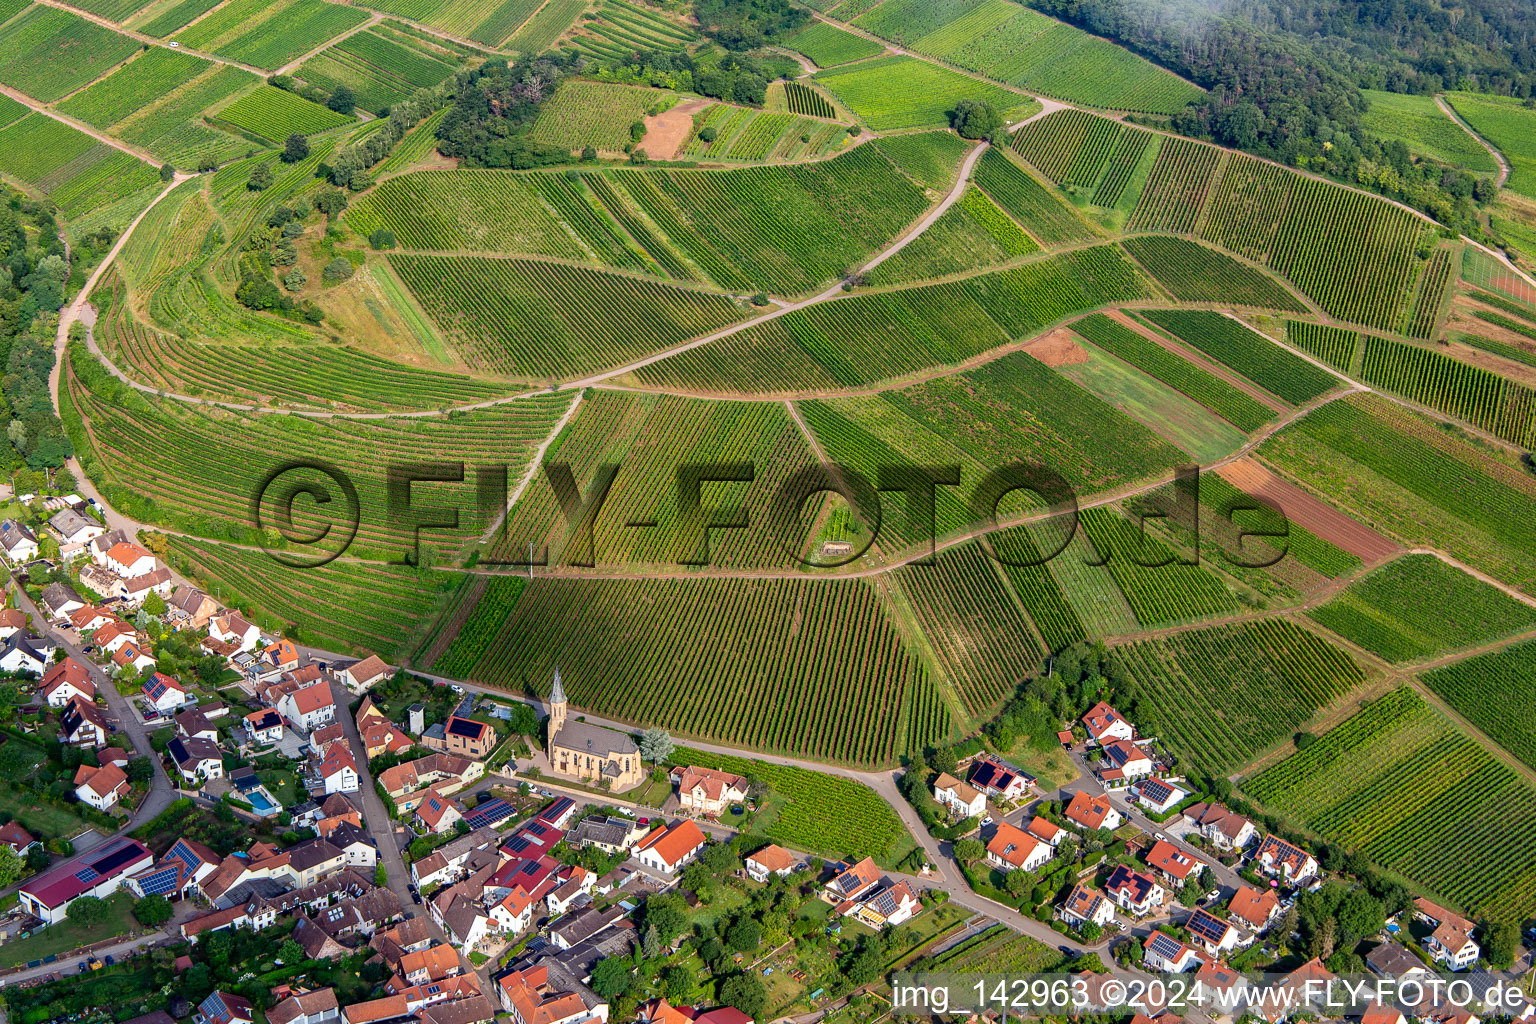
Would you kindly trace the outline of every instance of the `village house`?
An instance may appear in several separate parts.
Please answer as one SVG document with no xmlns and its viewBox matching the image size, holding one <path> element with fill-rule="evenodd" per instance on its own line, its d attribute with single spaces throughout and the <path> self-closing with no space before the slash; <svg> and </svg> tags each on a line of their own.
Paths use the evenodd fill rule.
<svg viewBox="0 0 1536 1024">
<path fill-rule="evenodd" d="M 773 876 L 785 877 L 795 871 L 797 863 L 795 856 L 787 850 L 774 844 L 769 844 L 744 858 L 744 865 L 748 876 L 759 883 L 765 883 Z"/>
<path fill-rule="evenodd" d="M 49 707 L 62 708 L 78 697 L 88 702 L 95 700 L 96 690 L 87 668 L 72 658 L 66 657 L 63 661 L 55 663 L 44 672 L 37 691 Z"/>
<path fill-rule="evenodd" d="M 253 624 L 247 621 L 236 611 L 229 614 L 210 618 L 207 625 L 209 636 L 226 643 L 236 644 L 239 651 L 252 651 L 260 641 L 260 629 Z"/>
<path fill-rule="evenodd" d="M 901 881 L 883 887 L 865 897 L 854 906 L 845 910 L 844 914 L 877 931 L 903 924 L 921 910 L 921 903 L 907 882 Z"/>
<path fill-rule="evenodd" d="M 872 891 L 882 880 L 882 873 L 871 857 L 867 857 L 835 874 L 826 887 L 825 899 L 834 904 L 858 900 Z"/>
<path fill-rule="evenodd" d="M 80 765 L 74 778 L 76 796 L 81 802 L 100 811 L 108 811 L 129 794 L 131 787 L 123 770 L 114 763 L 99 767 Z"/>
<path fill-rule="evenodd" d="M 1195 910 L 1185 922 L 1184 926 L 1194 945 L 1214 957 L 1218 957 L 1237 946 L 1240 940 L 1239 932 L 1230 924 L 1206 910 L 1202 908 Z"/>
<path fill-rule="evenodd" d="M 1165 840 L 1157 840 L 1147 852 L 1146 857 L 1148 866 L 1157 872 L 1166 884 L 1175 889 L 1182 889 L 1187 882 L 1197 882 L 1205 867 L 1204 863 Z"/>
<path fill-rule="evenodd" d="M 1068 833 L 1054 823 L 1036 814 L 1025 828 L 1026 832 L 1038 839 L 1049 844 L 1053 849 L 1057 848 Z"/>
<path fill-rule="evenodd" d="M 1431 957 L 1452 971 L 1460 971 L 1475 964 L 1480 954 L 1480 945 L 1473 939 L 1474 925 L 1466 919 L 1421 897 L 1414 901 L 1414 917 L 1434 927 L 1433 933 L 1425 939 L 1424 945 Z"/>
<path fill-rule="evenodd" d="M 193 1024 L 251 1024 L 254 1019 L 254 1012 L 249 1001 L 240 996 L 215 990 L 200 1003 L 197 1011 L 193 1017 Z"/>
<path fill-rule="evenodd" d="M 297 731 L 308 733 L 330 724 L 335 718 L 335 704 L 328 684 L 322 681 L 301 687 L 283 695 L 275 705 L 289 727 Z"/>
<path fill-rule="evenodd" d="M 224 777 L 222 753 L 213 741 L 202 737 L 187 739 L 176 737 L 170 741 L 166 751 L 167 755 L 177 767 L 183 778 L 192 784 Z"/>
<path fill-rule="evenodd" d="M 622 850 L 627 850 L 647 834 L 647 828 L 638 824 L 635 818 L 593 815 L 575 824 L 566 837 L 566 842 L 577 849 L 593 847 L 607 854 L 614 854 Z"/>
<path fill-rule="evenodd" d="M 218 730 L 208 719 L 201 708 L 192 707 L 175 715 L 174 722 L 177 734 L 186 739 L 200 738 L 214 741 L 218 740 Z"/>
<path fill-rule="evenodd" d="M 23 882 L 18 890 L 20 910 L 49 925 L 64 920 L 70 903 L 83 896 L 103 898 L 118 890 L 128 876 L 138 873 L 153 862 L 152 852 L 137 840 L 121 836 L 110 840 L 95 849 L 61 863 L 50 870 Z"/>
<path fill-rule="evenodd" d="M 485 770 L 485 763 L 439 753 L 396 765 L 379 774 L 378 780 L 395 804 L 398 814 L 403 815 L 414 810 L 425 796 L 427 788 L 443 782 L 435 790 L 441 795 L 449 795 L 482 777 Z"/>
<path fill-rule="evenodd" d="M 349 743 L 343 738 L 334 740 L 325 745 L 315 770 L 316 774 L 321 781 L 324 794 L 328 795 L 355 792 L 360 788 L 360 774 Z"/>
<path fill-rule="evenodd" d="M 1053 857 L 1055 851 L 1049 844 L 1006 822 L 999 822 L 993 836 L 986 846 L 986 858 L 989 863 L 1005 872 L 1016 870 L 1030 871 L 1040 867 Z"/>
<path fill-rule="evenodd" d="M 25 858 L 33 848 L 41 848 L 42 844 L 16 822 L 12 821 L 0 825 L 0 844 L 10 848 L 18 857 Z"/>
<path fill-rule="evenodd" d="M 561 966 L 548 958 L 538 964 L 502 975 L 497 981 L 502 1009 L 509 1014 L 514 1024 L 604 1024 L 608 1019 L 608 1004 Z"/>
<path fill-rule="evenodd" d="M 451 830 L 464 815 L 456 803 L 439 792 L 439 784 L 433 784 L 427 791 L 423 800 L 417 805 L 415 817 L 421 826 L 430 832 L 438 834 Z"/>
<path fill-rule="evenodd" d="M 267 1024 L 332 1024 L 340 1019 L 340 1010 L 333 988 L 328 987 L 290 996 L 266 1012 Z"/>
<path fill-rule="evenodd" d="M 266 746 L 280 742 L 283 736 L 285 726 L 281 715 L 273 708 L 266 708 L 246 715 L 243 721 L 243 727 L 251 743 L 258 746 Z"/>
<path fill-rule="evenodd" d="M 636 846 L 632 856 L 642 864 L 666 874 L 672 874 L 698 857 L 706 843 L 706 836 L 691 819 L 684 819 L 667 828 L 654 830 Z"/>
<path fill-rule="evenodd" d="M 49 526 L 63 543 L 83 546 L 90 541 L 105 534 L 106 529 L 91 517 L 72 508 L 64 508 L 49 518 Z"/>
<path fill-rule="evenodd" d="M 936 801 L 956 816 L 964 818 L 982 816 L 986 809 L 986 796 L 977 789 L 947 773 L 941 773 L 934 782 L 933 796 Z"/>
<path fill-rule="evenodd" d="M 156 567 L 154 556 L 140 545 L 130 541 L 123 541 L 116 544 L 105 553 L 103 563 L 106 568 L 127 580 L 154 572 Z"/>
<path fill-rule="evenodd" d="M 69 616 L 70 625 L 84 636 L 93 634 L 97 630 L 111 622 L 121 621 L 118 616 L 103 608 L 88 604 L 71 612 Z"/>
<path fill-rule="evenodd" d="M 1240 886 L 1229 901 L 1228 909 L 1231 916 L 1246 926 L 1256 934 L 1263 932 L 1282 912 L 1279 898 L 1272 889 L 1257 889 L 1247 886 Z"/>
<path fill-rule="evenodd" d="M 670 774 L 670 781 L 676 786 L 680 807 L 688 813 L 718 818 L 730 805 L 744 802 L 747 798 L 748 783 L 746 777 L 698 766 L 675 767 Z"/>
<path fill-rule="evenodd" d="M 1101 893 L 1080 883 L 1075 885 L 1058 910 L 1057 917 L 1072 927 L 1077 928 L 1090 922 L 1101 927 L 1107 926 L 1114 919 L 1114 904 Z"/>
<path fill-rule="evenodd" d="M 1123 865 L 1116 865 L 1105 884 L 1105 893 L 1114 900 L 1121 909 L 1138 916 L 1144 916 L 1165 903 L 1166 892 L 1154 878 Z"/>
<path fill-rule="evenodd" d="M 91 642 L 103 652 L 110 655 L 114 654 L 125 644 L 136 644 L 141 641 L 134 627 L 120 619 L 114 619 L 97 628 Z"/>
<path fill-rule="evenodd" d="M 336 676 L 352 694 L 363 694 L 390 676 L 390 669 L 376 654 L 336 671 Z"/>
<path fill-rule="evenodd" d="M 545 900 L 548 911 L 553 915 L 564 914 L 585 897 L 589 897 L 598 876 L 591 871 L 578 865 L 569 868 L 563 881 L 546 895 Z"/>
<path fill-rule="evenodd" d="M 431 749 L 475 760 L 482 759 L 489 755 L 496 745 L 496 732 L 489 724 L 452 714 L 443 726 L 441 735 L 434 735 L 432 729 L 423 734 L 422 744 Z"/>
<path fill-rule="evenodd" d="M 1152 760 L 1143 749 L 1128 740 L 1116 739 L 1102 745 L 1102 765 L 1119 772 L 1119 778 L 1131 780 L 1151 774 L 1154 768 Z"/>
<path fill-rule="evenodd" d="M 188 584 L 176 588 L 168 602 L 166 618 L 174 628 L 205 629 L 209 620 L 218 611 L 218 606 L 211 596 Z"/>
<path fill-rule="evenodd" d="M 1119 827 L 1123 819 L 1105 795 L 1091 796 L 1084 791 L 1078 790 L 1063 811 L 1063 816 L 1071 823 L 1088 830 L 1107 829 L 1112 830 Z"/>
<path fill-rule="evenodd" d="M 359 706 L 354 719 L 364 747 L 366 757 L 370 760 L 385 753 L 398 753 L 411 748 L 411 739 L 401 730 L 397 728 L 369 697 L 365 696 Z"/>
<path fill-rule="evenodd" d="M 112 654 L 112 660 L 118 674 L 129 669 L 140 672 L 154 669 L 157 663 L 155 658 L 143 647 L 141 641 L 127 641 L 118 646 Z M 155 710 L 163 714 L 173 711 L 181 705 L 177 703 L 168 705 L 163 709 L 156 707 Z M 173 691 L 169 696 L 175 696 Z"/>
<path fill-rule="evenodd" d="M 1089 739 L 1103 746 L 1118 740 L 1129 741 L 1133 739 L 1135 734 L 1133 726 L 1118 712 L 1104 701 L 1100 701 L 1085 713 L 1082 720 Z"/>
<path fill-rule="evenodd" d="M 1155 814 L 1166 814 L 1191 794 L 1167 779 L 1155 778 L 1146 778 L 1133 786 L 1139 803 Z"/>
<path fill-rule="evenodd" d="M 219 855 L 203 844 L 184 836 L 177 840 L 155 864 L 127 878 L 125 883 L 137 896 L 161 895 L 172 901 L 180 900 L 195 892 L 198 884 L 216 870 L 220 862 Z"/>
<path fill-rule="evenodd" d="M 83 747 L 99 748 L 108 741 L 110 730 L 104 714 L 92 703 L 80 697 L 74 697 L 61 714 L 59 736 L 62 742 Z"/>
<path fill-rule="evenodd" d="M 150 572 L 124 581 L 122 594 L 124 603 L 130 607 L 136 608 L 142 605 L 151 592 L 162 597 L 168 597 L 173 589 L 170 570 L 164 566 Z"/>
<path fill-rule="evenodd" d="M 1148 970 L 1172 973 L 1183 973 L 1198 968 L 1202 962 L 1199 957 L 1197 951 L 1162 931 L 1152 931 L 1143 942 L 1143 966 Z"/>
<path fill-rule="evenodd" d="M 1430 972 L 1428 967 L 1416 956 L 1400 943 L 1391 940 L 1378 944 L 1366 954 L 1365 959 L 1368 968 L 1380 976 L 1398 979 L 1419 976 L 1427 976 Z"/>
<path fill-rule="evenodd" d="M 16 675 L 41 676 L 48 668 L 56 648 L 44 638 L 25 631 L 19 631 L 6 639 L 0 647 L 0 671 Z"/>
<path fill-rule="evenodd" d="M 172 677 L 160 672 L 155 672 L 142 684 L 141 691 L 148 704 L 162 715 L 167 715 L 178 710 L 192 700 L 185 688 Z"/>
<path fill-rule="evenodd" d="M 1015 801 L 1027 796 L 1035 782 L 1034 777 L 990 755 L 982 755 L 973 762 L 968 780 L 968 784 L 982 793 L 998 800 Z"/>
<path fill-rule="evenodd" d="M 0 640 L 6 640 L 18 632 L 27 628 L 29 620 L 26 613 L 16 608 L 2 608 L 0 612 Z"/>
<path fill-rule="evenodd" d="M 1253 858 L 1253 865 L 1265 875 L 1296 885 L 1319 874 L 1319 867 L 1315 859 L 1304 850 L 1271 834 L 1266 836 Z"/>
<path fill-rule="evenodd" d="M 36 536 L 27 526 L 11 519 L 7 519 L 0 523 L 0 549 L 3 549 L 6 560 L 13 566 L 18 566 L 37 557 L 39 552 Z"/>
<path fill-rule="evenodd" d="M 1192 804 L 1181 815 L 1196 827 L 1200 834 L 1221 850 L 1227 851 L 1242 850 L 1252 841 L 1256 831 L 1254 824 L 1247 818 L 1232 812 L 1220 803 L 1201 803 Z"/>
</svg>

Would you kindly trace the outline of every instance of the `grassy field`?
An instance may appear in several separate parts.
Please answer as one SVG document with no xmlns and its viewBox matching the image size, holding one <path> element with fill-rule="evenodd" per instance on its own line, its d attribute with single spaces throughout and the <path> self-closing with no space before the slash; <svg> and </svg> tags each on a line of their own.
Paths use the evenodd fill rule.
<svg viewBox="0 0 1536 1024">
<path fill-rule="evenodd" d="M 136 924 L 131 915 L 133 896 L 126 892 L 120 892 L 106 898 L 107 913 L 102 923 L 88 927 L 76 922 L 65 921 L 42 930 L 25 939 L 13 940 L 0 947 L 0 966 L 14 966 L 47 956 L 66 952 L 87 944 L 125 934 L 135 928 Z"/>
<path fill-rule="evenodd" d="M 1482 94 L 1451 92 L 1446 99 L 1471 127 L 1502 152 L 1510 165 L 1511 171 L 1506 187 L 1525 196 L 1536 198 L 1536 111 L 1526 109 L 1520 99 Z"/>
</svg>

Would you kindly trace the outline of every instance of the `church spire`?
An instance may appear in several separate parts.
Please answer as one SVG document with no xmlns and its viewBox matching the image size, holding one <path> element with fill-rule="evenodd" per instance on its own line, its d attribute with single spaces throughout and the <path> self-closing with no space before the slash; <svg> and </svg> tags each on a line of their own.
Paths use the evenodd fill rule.
<svg viewBox="0 0 1536 1024">
<path fill-rule="evenodd" d="M 563 686 L 558 665 L 554 670 L 553 684 L 549 697 L 549 704 L 563 704 L 567 703 L 567 698 Z"/>
</svg>

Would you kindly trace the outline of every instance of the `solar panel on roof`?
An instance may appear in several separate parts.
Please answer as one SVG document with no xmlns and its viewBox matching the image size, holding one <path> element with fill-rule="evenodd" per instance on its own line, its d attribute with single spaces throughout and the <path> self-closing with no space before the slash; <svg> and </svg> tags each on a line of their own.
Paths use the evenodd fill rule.
<svg viewBox="0 0 1536 1024">
<path fill-rule="evenodd" d="M 1170 959 L 1177 958 L 1181 952 L 1182 944 L 1175 939 L 1163 933 L 1157 933 L 1154 937 L 1150 948 L 1160 955 Z"/>
<path fill-rule="evenodd" d="M 448 732 L 454 735 L 469 737 L 479 736 L 483 728 L 482 724 L 474 721 L 455 717 L 450 721 Z"/>
<path fill-rule="evenodd" d="M 91 883 L 99 877 L 99 873 L 90 867 L 86 867 L 74 873 L 74 877 L 82 883 Z"/>
<path fill-rule="evenodd" d="M 147 896 L 154 895 L 165 895 L 177 889 L 177 871 L 173 868 L 167 868 L 156 871 L 140 880 L 139 885 L 140 890 Z"/>
<path fill-rule="evenodd" d="M 140 850 L 133 846 L 125 846 L 93 862 L 91 866 L 97 872 L 104 875 L 113 871 L 141 856 Z"/>
</svg>

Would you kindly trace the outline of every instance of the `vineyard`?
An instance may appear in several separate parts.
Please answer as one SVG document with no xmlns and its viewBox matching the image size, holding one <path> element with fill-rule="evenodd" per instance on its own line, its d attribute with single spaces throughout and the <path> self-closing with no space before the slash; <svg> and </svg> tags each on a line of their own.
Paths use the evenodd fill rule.
<svg viewBox="0 0 1536 1024">
<path fill-rule="evenodd" d="M 1312 619 L 1365 649 L 1395 663 L 1427 658 L 1455 648 L 1472 647 L 1536 626 L 1536 610 L 1431 555 L 1406 555 L 1351 584 L 1338 598 L 1308 613 Z"/>
<path fill-rule="evenodd" d="M 470 465 L 505 465 L 513 479 L 570 403 L 566 396 L 543 395 L 451 417 L 316 420 L 295 416 L 260 415 L 149 397 L 129 390 L 93 361 L 72 350 L 62 416 L 88 473 L 116 508 L 131 509 L 137 518 L 183 533 L 246 544 L 258 543 L 249 505 L 267 473 L 294 460 L 323 460 L 349 475 L 357 488 L 360 521 L 350 555 L 384 561 L 397 560 L 415 535 L 410 525 L 388 511 L 385 476 L 390 463 L 461 460 Z M 499 510 L 478 508 L 472 498 L 472 481 L 438 487 L 438 507 L 450 501 L 462 510 L 460 531 L 425 531 L 422 544 L 455 550 Z M 299 502 L 293 509 L 294 535 L 321 535 L 328 524 L 324 507 Z M 89 421 L 90 433 L 84 433 L 81 417 Z"/>
<path fill-rule="evenodd" d="M 1432 95 L 1409 95 L 1371 90 L 1362 90 L 1371 106 L 1361 118 L 1362 126 L 1383 139 L 1402 141 L 1415 153 L 1475 172 L 1493 173 L 1499 170 L 1494 160 L 1482 145 L 1440 109 Z"/>
<path fill-rule="evenodd" d="M 824 119 L 833 119 L 837 117 L 837 112 L 831 103 L 820 93 L 811 87 L 798 82 L 784 83 L 784 103 L 791 113 Z"/>
<path fill-rule="evenodd" d="M 217 5 L 220 0 L 182 0 L 163 11 L 152 20 L 142 26 L 140 30 L 145 34 L 157 38 L 164 38 L 176 32 Z"/>
<path fill-rule="evenodd" d="M 1223 155 L 1221 150 L 1178 137 L 1165 137 L 1147 183 L 1127 224 L 1128 229 L 1134 231 L 1165 231 L 1185 234 L 1194 228 Z"/>
<path fill-rule="evenodd" d="M 1413 310 L 1406 324 L 1405 333 L 1410 337 L 1428 339 L 1433 335 L 1441 302 L 1449 276 L 1451 263 L 1449 250 L 1441 248 L 1436 250 L 1422 274 L 1419 291 Z"/>
<path fill-rule="evenodd" d="M 935 960 L 938 970 L 957 973 L 981 973 L 1000 972 L 1033 973 L 1059 969 L 1062 959 L 1061 954 L 1031 936 L 1018 933 L 1003 925 L 996 925 L 940 954 Z"/>
<path fill-rule="evenodd" d="M 547 689 L 556 664 L 574 704 L 591 712 L 771 752 L 860 765 L 888 764 L 901 754 L 947 738 L 951 724 L 941 696 L 887 619 L 874 589 L 859 581 L 633 579 L 623 581 L 534 579 L 468 679 L 521 692 Z"/>
<path fill-rule="evenodd" d="M 208 61 L 164 48 L 152 47 L 105 78 L 74 94 L 57 106 L 60 111 L 98 128 L 107 129 L 145 107 L 145 97 L 158 97 L 172 91 L 212 67 Z"/>
<path fill-rule="evenodd" d="M 883 262 L 867 275 L 869 283 L 877 286 L 933 278 L 1003 263 L 1038 250 L 1039 246 L 984 194 L 974 187 L 969 187 L 961 198 L 921 235 L 890 259 Z"/>
<path fill-rule="evenodd" d="M 1291 815 L 1327 838 L 1423 885 L 1434 895 L 1475 914 L 1495 920 L 1522 920 L 1536 894 L 1536 791 L 1407 688 L 1377 700 L 1302 751 L 1243 783 L 1243 789 L 1273 810 Z"/>
<path fill-rule="evenodd" d="M 988 101 L 1004 111 L 1034 103 L 1030 98 L 995 86 L 990 86 L 945 68 L 903 55 L 892 55 L 817 73 L 814 79 L 874 130 L 883 131 L 947 123 L 947 113 L 961 97 Z"/>
<path fill-rule="evenodd" d="M 1536 197 L 1536 113 L 1524 107 L 1518 98 L 1493 95 L 1452 92 L 1446 98 L 1457 112 L 1477 133 L 1497 147 L 1509 163 L 1511 171 L 1506 187 L 1527 197 Z"/>
<path fill-rule="evenodd" d="M 328 40 L 368 20 L 367 13 L 358 9 L 316 0 L 232 0 L 206 17 L 178 33 L 176 37 L 182 44 L 268 70 L 275 70 L 290 61 L 318 48 Z"/>
<path fill-rule="evenodd" d="M 493 170 L 423 171 L 384 180 L 347 210 L 346 218 L 362 236 L 384 226 L 395 233 L 399 245 L 409 249 L 460 250 L 552 256 L 575 260 L 587 259 L 588 251 L 544 201 L 546 192 L 558 200 L 558 190 L 570 190 L 564 178 L 549 174 L 528 174 Z M 591 250 L 605 255 L 612 249 L 627 254 L 612 244 Z M 629 265 L 632 256 L 618 265 Z"/>
<path fill-rule="evenodd" d="M 504 43 L 504 47 L 526 53 L 539 52 L 549 47 L 589 6 L 588 0 L 548 0 L 535 14 Z"/>
<path fill-rule="evenodd" d="M 290 134 L 309 135 L 349 123 L 354 119 L 350 116 L 337 113 L 289 92 L 267 85 L 241 97 L 222 109 L 217 115 L 218 119 L 279 144 Z"/>
<path fill-rule="evenodd" d="M 1384 388 L 1466 422 L 1515 445 L 1530 446 L 1533 424 L 1533 390 L 1488 370 L 1462 363 L 1435 350 L 1374 336 L 1364 338 L 1361 378 L 1370 384 Z"/>
<path fill-rule="evenodd" d="M 881 44 L 838 28 L 826 22 L 813 21 L 786 38 L 786 44 L 804 55 L 819 67 L 826 68 L 867 58 L 883 52 L 885 47 Z"/>
<path fill-rule="evenodd" d="M 387 32 L 375 28 L 352 34 L 301 65 L 297 74 L 306 81 L 330 92 L 342 84 L 352 89 L 359 105 L 370 111 L 378 112 L 408 97 L 418 88 L 431 87 L 445 80 L 455 69 L 452 63 L 392 39 Z"/>
<path fill-rule="evenodd" d="M 976 164 L 974 180 L 997 204 L 1043 243 L 1047 245 L 1092 237 L 1094 232 L 1071 209 L 1024 170 L 994 149 L 989 149 Z"/>
<path fill-rule="evenodd" d="M 802 309 L 638 369 L 634 377 L 648 386 L 730 392 L 776 393 L 829 390 L 871 384 L 939 365 L 953 365 L 1027 335 L 1078 312 L 1143 296 L 1143 286 L 1134 268 L 1115 247 L 1106 245 L 1038 259 L 1013 269 L 942 284 L 848 297 Z"/>
<path fill-rule="evenodd" d="M 1353 369 L 1360 336 L 1358 332 L 1334 326 L 1296 321 L 1287 321 L 1286 326 L 1287 341 L 1292 345 L 1305 351 L 1342 372 L 1349 373 Z"/>
<path fill-rule="evenodd" d="M 622 0 L 603 0 L 594 17 L 584 19 L 570 40 L 573 50 L 606 59 L 630 59 L 633 54 L 654 51 L 668 51 L 679 52 L 699 39 L 697 32 L 665 17 L 651 7 Z M 522 1 L 530 11 L 532 4 Z"/>
<path fill-rule="evenodd" d="M 950 131 L 929 131 L 880 138 L 871 144 L 921 187 L 945 191 L 953 185 L 959 166 L 972 145 Z"/>
<path fill-rule="evenodd" d="M 1536 678 L 1536 642 L 1529 641 L 1501 650 L 1473 657 L 1424 674 L 1421 680 L 1458 712 L 1527 765 L 1536 768 L 1536 722 L 1528 715 L 1510 713 L 1510 709 L 1528 707 L 1532 698 L 1532 680 Z"/>
<path fill-rule="evenodd" d="M 1250 433 L 1276 417 L 1276 412 L 1240 389 L 1204 369 L 1181 358 L 1142 334 L 1103 314 L 1096 314 L 1073 323 L 1072 330 L 1117 357 L 1190 397 L 1245 432 Z"/>
<path fill-rule="evenodd" d="M 1147 628 L 1201 619 L 1237 610 L 1237 601 L 1219 577 L 1197 564 L 1188 564 L 1186 556 L 1172 550 L 1143 532 L 1140 525 L 1105 507 L 1085 509 L 1080 516 L 1081 527 L 1098 552 L 1108 559 L 1108 569 L 1140 624 Z"/>
<path fill-rule="evenodd" d="M 1147 320 L 1286 401 L 1301 406 L 1341 385 L 1338 378 L 1288 351 L 1234 319 L 1216 312 L 1175 310 L 1149 310 L 1140 314 Z"/>
<path fill-rule="evenodd" d="M 256 81 L 255 76 L 241 69 L 227 65 L 218 67 L 165 96 L 156 104 L 146 107 L 113 126 L 112 133 L 177 166 L 195 166 L 203 156 L 224 162 L 244 154 L 250 149 L 249 140 L 211 127 L 203 122 L 202 112 Z"/>
<path fill-rule="evenodd" d="M 558 378 L 611 368 L 741 319 L 742 312 L 728 296 L 566 265 L 525 260 L 397 254 L 389 258 L 392 267 L 443 332 L 462 340 L 461 355 L 471 367 L 527 378 Z"/>
<path fill-rule="evenodd" d="M 102 144 L 80 131 L 40 113 L 29 113 L 0 130 L 0 171 L 47 194 L 66 217 L 78 217 L 153 185 L 159 180 L 155 168 L 127 154 Z"/>
<path fill-rule="evenodd" d="M 1010 146 L 1056 185 L 1092 189 L 1100 180 L 1113 158 L 1121 154 L 1121 143 L 1128 136 L 1140 136 L 1144 145 L 1148 135 L 1119 123 L 1074 109 L 1055 112 L 1029 123 L 1012 135 Z"/>
<path fill-rule="evenodd" d="M 64 10 L 40 4 L 34 4 L 0 27 L 0 82 L 45 103 L 55 101 L 92 81 L 113 66 L 129 58 L 140 47 L 136 41 Z"/>
<path fill-rule="evenodd" d="M 429 624 L 463 578 L 456 574 L 398 566 L 337 561 L 318 568 L 287 569 L 260 550 L 174 537 L 169 538 L 172 565 L 230 606 L 253 611 L 257 623 L 301 644 L 361 655 L 375 653 L 390 661 L 409 648 L 413 635 Z"/>
<path fill-rule="evenodd" d="M 1128 252 L 1178 301 L 1231 304 L 1304 313 L 1307 308 L 1286 289 L 1263 272 L 1191 240 L 1164 236 L 1138 236 L 1127 238 L 1123 243 Z"/>
<path fill-rule="evenodd" d="M 938 4 L 927 0 L 888 0 L 859 16 L 832 11 L 832 17 L 854 17 L 853 23 L 870 33 L 1025 90 L 1101 108 L 1172 115 L 1202 94 L 1197 87 L 1109 42 L 1005 0 L 967 0 Z"/>
<path fill-rule="evenodd" d="M 588 145 L 612 153 L 622 152 L 631 142 L 631 125 L 643 119 L 654 107 L 670 105 L 664 94 L 654 90 L 582 81 L 567 81 L 562 83 L 552 98 L 541 105 L 531 136 L 538 142 L 565 145 L 576 151 Z"/>
<path fill-rule="evenodd" d="M 1348 655 L 1311 632 L 1285 620 L 1270 620 L 1184 632 L 1161 640 L 1141 641 L 1116 648 L 1134 681 L 1137 707 L 1131 712 L 1145 732 L 1158 736 L 1175 752 L 1204 771 L 1223 775 L 1249 762 L 1291 734 L 1318 711 L 1364 681 L 1363 673 Z"/>
<path fill-rule="evenodd" d="M 884 866 L 896 866 L 914 844 L 893 808 L 862 783 L 824 773 L 743 757 L 735 757 L 683 747 L 674 751 L 671 760 L 676 765 L 695 765 L 758 779 L 769 787 L 768 806 L 755 817 L 751 831 L 786 846 L 830 858 L 871 856 Z M 778 811 L 770 817 L 768 807 Z"/>
<path fill-rule="evenodd" d="M 1483 446 L 1470 443 L 1436 423 L 1382 399 L 1356 395 L 1326 404 L 1264 443 L 1258 454 L 1312 489 L 1326 495 L 1367 524 L 1411 543 L 1432 546 L 1528 593 L 1536 592 L 1536 571 L 1528 554 L 1536 548 L 1536 524 L 1525 511 L 1536 496 L 1536 481 L 1511 457 L 1501 458 Z"/>
<path fill-rule="evenodd" d="M 453 677 L 464 677 L 472 670 L 512 612 L 527 583 L 522 576 L 496 576 L 490 579 L 483 593 L 478 596 L 464 621 L 453 636 L 448 650 L 429 667 L 432 672 Z"/>
</svg>

